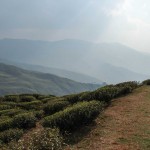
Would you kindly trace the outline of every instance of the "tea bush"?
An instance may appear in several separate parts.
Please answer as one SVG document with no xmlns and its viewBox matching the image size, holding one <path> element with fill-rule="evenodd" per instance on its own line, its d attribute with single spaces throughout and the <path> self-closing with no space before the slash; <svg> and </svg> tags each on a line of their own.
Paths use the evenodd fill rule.
<svg viewBox="0 0 150 150">
<path fill-rule="evenodd" d="M 38 100 L 35 101 L 27 102 L 18 103 L 17 105 L 22 108 L 28 110 L 32 109 L 36 109 L 40 108 L 40 107 L 42 104 L 42 102 Z"/>
<path fill-rule="evenodd" d="M 13 106 L 12 106 L 1 104 L 0 106 L 0 110 L 4 110 L 13 108 Z"/>
<path fill-rule="evenodd" d="M 96 118 L 99 113 L 103 108 L 103 104 L 97 101 L 91 101 L 89 102 L 80 102 L 74 105 L 69 107 L 62 111 L 58 112 L 53 115 L 45 117 L 43 121 L 43 126 L 46 127 L 58 127 L 61 131 L 66 130 L 71 130 L 89 122 Z"/>
<path fill-rule="evenodd" d="M 37 119 L 40 119 L 44 117 L 44 111 L 42 110 L 38 111 L 33 111 L 34 114 Z"/>
<path fill-rule="evenodd" d="M 29 102 L 37 100 L 35 98 L 35 97 L 27 95 L 22 95 L 18 98 L 20 98 L 20 102 Z"/>
<path fill-rule="evenodd" d="M 25 111 L 20 109 L 14 108 L 16 109 L 11 109 L 0 111 L 0 114 L 7 116 L 12 117 L 20 113 L 24 112 Z"/>
<path fill-rule="evenodd" d="M 19 96 L 17 95 L 7 95 L 4 97 L 4 101 L 17 102 L 19 102 Z"/>
<path fill-rule="evenodd" d="M 19 140 L 18 143 L 12 143 L 8 146 L 8 150 L 25 150 L 23 149 L 30 150 L 62 150 L 63 142 L 62 138 L 59 133 L 59 130 L 58 129 L 54 129 L 46 128 L 47 129 L 37 131 L 33 133 L 29 136 L 27 140 L 26 139 L 22 140 Z"/>
<path fill-rule="evenodd" d="M 13 118 L 13 125 L 18 128 L 28 129 L 36 126 L 36 118 L 34 114 L 32 113 L 25 113 L 17 115 Z"/>
<path fill-rule="evenodd" d="M 0 133 L 0 141 L 3 143 L 7 143 L 13 140 L 19 140 L 20 138 L 23 134 L 23 130 L 17 129 L 11 129 L 1 132 Z"/>
<path fill-rule="evenodd" d="M 55 113 L 63 109 L 70 104 L 68 101 L 55 101 L 57 102 L 53 102 L 46 104 L 46 105 L 43 109 L 46 115 L 49 114 L 50 115 Z"/>
<path fill-rule="evenodd" d="M 0 131 L 3 131 L 13 127 L 13 119 L 9 118 L 8 119 L 2 120 L 0 123 Z"/>
</svg>

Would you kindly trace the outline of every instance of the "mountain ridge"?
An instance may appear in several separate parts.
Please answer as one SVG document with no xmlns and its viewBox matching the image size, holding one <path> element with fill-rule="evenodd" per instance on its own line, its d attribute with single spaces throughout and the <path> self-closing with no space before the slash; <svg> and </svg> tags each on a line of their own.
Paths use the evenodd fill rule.
<svg viewBox="0 0 150 150">
<path fill-rule="evenodd" d="M 64 70 L 67 70 L 84 74 L 91 76 L 108 83 L 116 83 L 131 80 L 133 75 L 135 80 L 140 80 L 141 81 L 149 77 L 150 73 L 148 69 L 150 62 L 150 55 L 140 52 L 128 47 L 121 44 L 116 43 L 112 44 L 105 43 L 101 44 L 97 44 L 85 41 L 77 40 L 64 40 L 52 42 L 35 41 L 25 40 L 15 40 L 17 39 L 11 40 L 12 39 L 6 40 L 0 40 L 0 55 L 5 59 L 16 61 L 23 63 L 35 64 L 45 66 L 56 68 L 60 68 Z M 104 68 L 100 68 L 100 66 L 106 66 L 103 64 L 110 64 L 112 72 L 108 72 L 111 79 L 111 74 L 115 74 L 116 78 L 110 80 L 106 78 L 101 79 L 101 76 L 103 76 L 103 72 L 102 72 Z M 123 69 L 124 75 L 119 81 L 117 78 L 120 78 L 120 74 L 122 74 Z M 123 68 L 118 70 L 118 67 Z M 106 67 L 106 71 L 109 69 Z"/>
<path fill-rule="evenodd" d="M 12 65 L 8 65 L 1 63 L 0 64 L 0 95 L 10 94 L 27 93 L 39 93 L 44 94 L 63 95 L 77 93 L 85 91 L 89 91 L 94 90 L 101 86 L 101 85 L 81 83 L 65 78 L 58 77 L 58 76 L 46 73 L 43 73 L 25 70 L 14 66 Z"/>
</svg>

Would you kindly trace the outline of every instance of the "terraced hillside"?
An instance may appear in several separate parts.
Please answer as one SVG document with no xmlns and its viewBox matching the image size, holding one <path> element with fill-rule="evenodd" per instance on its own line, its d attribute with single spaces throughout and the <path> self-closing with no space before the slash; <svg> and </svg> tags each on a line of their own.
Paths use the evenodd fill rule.
<svg viewBox="0 0 150 150">
<path fill-rule="evenodd" d="M 16 150 L 20 148 L 25 147 L 25 149 L 31 149 L 35 150 L 46 149 L 61 149 L 66 146 L 62 143 L 70 144 L 68 137 L 66 133 L 72 133 L 76 131 L 84 126 L 84 127 L 91 123 L 104 109 L 104 108 L 110 104 L 112 99 L 118 97 L 131 93 L 134 89 L 138 87 L 138 82 L 126 82 L 115 85 L 111 85 L 103 87 L 95 91 L 91 92 L 84 92 L 79 94 L 69 95 L 61 97 L 57 97 L 50 95 L 29 94 L 13 95 L 7 95 L 0 98 L 0 137 L 1 149 L 12 149 Z"/>
</svg>

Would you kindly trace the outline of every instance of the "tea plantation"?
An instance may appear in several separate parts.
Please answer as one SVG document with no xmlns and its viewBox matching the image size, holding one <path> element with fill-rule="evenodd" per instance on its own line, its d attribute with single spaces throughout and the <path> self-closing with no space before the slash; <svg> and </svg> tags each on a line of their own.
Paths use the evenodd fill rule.
<svg viewBox="0 0 150 150">
<path fill-rule="evenodd" d="M 121 96 L 125 95 L 132 92 L 136 88 L 139 86 L 139 82 L 125 82 L 118 84 L 114 85 L 110 85 L 100 88 L 95 91 L 91 92 L 84 92 L 79 94 L 69 95 L 58 97 L 51 95 L 28 94 L 12 95 L 7 95 L 3 97 L 0 97 L 0 149 L 5 150 L 52 150 L 50 149 L 56 150 L 63 149 L 63 136 L 65 136 L 65 132 L 72 132 L 81 127 L 88 124 L 94 120 L 100 113 L 104 108 L 110 104 L 112 99 Z M 42 128 L 37 131 L 39 132 L 33 132 L 27 140 L 23 138 L 25 134 L 35 128 L 39 123 Z"/>
</svg>

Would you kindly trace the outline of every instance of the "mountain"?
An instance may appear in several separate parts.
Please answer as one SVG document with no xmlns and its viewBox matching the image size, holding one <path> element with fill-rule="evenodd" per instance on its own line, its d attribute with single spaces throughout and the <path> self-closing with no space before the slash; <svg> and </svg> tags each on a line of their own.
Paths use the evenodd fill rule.
<svg viewBox="0 0 150 150">
<path fill-rule="evenodd" d="M 143 53 L 135 50 L 124 45 L 117 43 L 102 43 L 98 44 L 85 41 L 77 40 L 64 40 L 51 42 L 45 41 L 36 41 L 20 39 L 4 39 L 0 41 L 0 55 L 2 59 L 12 60 L 23 63 L 35 64 L 37 65 L 54 68 L 60 68 L 63 70 L 67 70 L 84 74 L 88 75 L 108 83 L 116 83 L 129 80 L 136 80 L 140 81 L 145 79 L 149 77 L 150 73 L 149 67 L 150 61 L 150 54 Z"/>
<path fill-rule="evenodd" d="M 43 73 L 25 70 L 11 65 L 7 65 L 2 63 L 0 63 L 0 95 L 10 94 L 27 93 L 36 93 L 47 94 L 60 95 L 64 95 L 68 94 L 94 90 L 101 86 L 103 85 L 93 84 L 89 84 L 81 83 L 70 80 L 66 78 L 63 78 L 50 74 Z"/>
<path fill-rule="evenodd" d="M 82 83 L 86 83 L 99 84 L 103 84 L 103 82 L 102 81 L 98 79 L 84 74 L 71 71 L 60 69 L 58 68 L 46 67 L 38 65 L 34 65 L 22 63 L 14 62 L 15 61 L 10 61 L 2 59 L 0 59 L 0 62 L 3 63 L 10 65 L 13 65 L 19 67 L 23 69 L 34 71 L 42 72 L 44 73 L 48 73 L 56 75 L 60 77 L 66 78 Z"/>
</svg>

